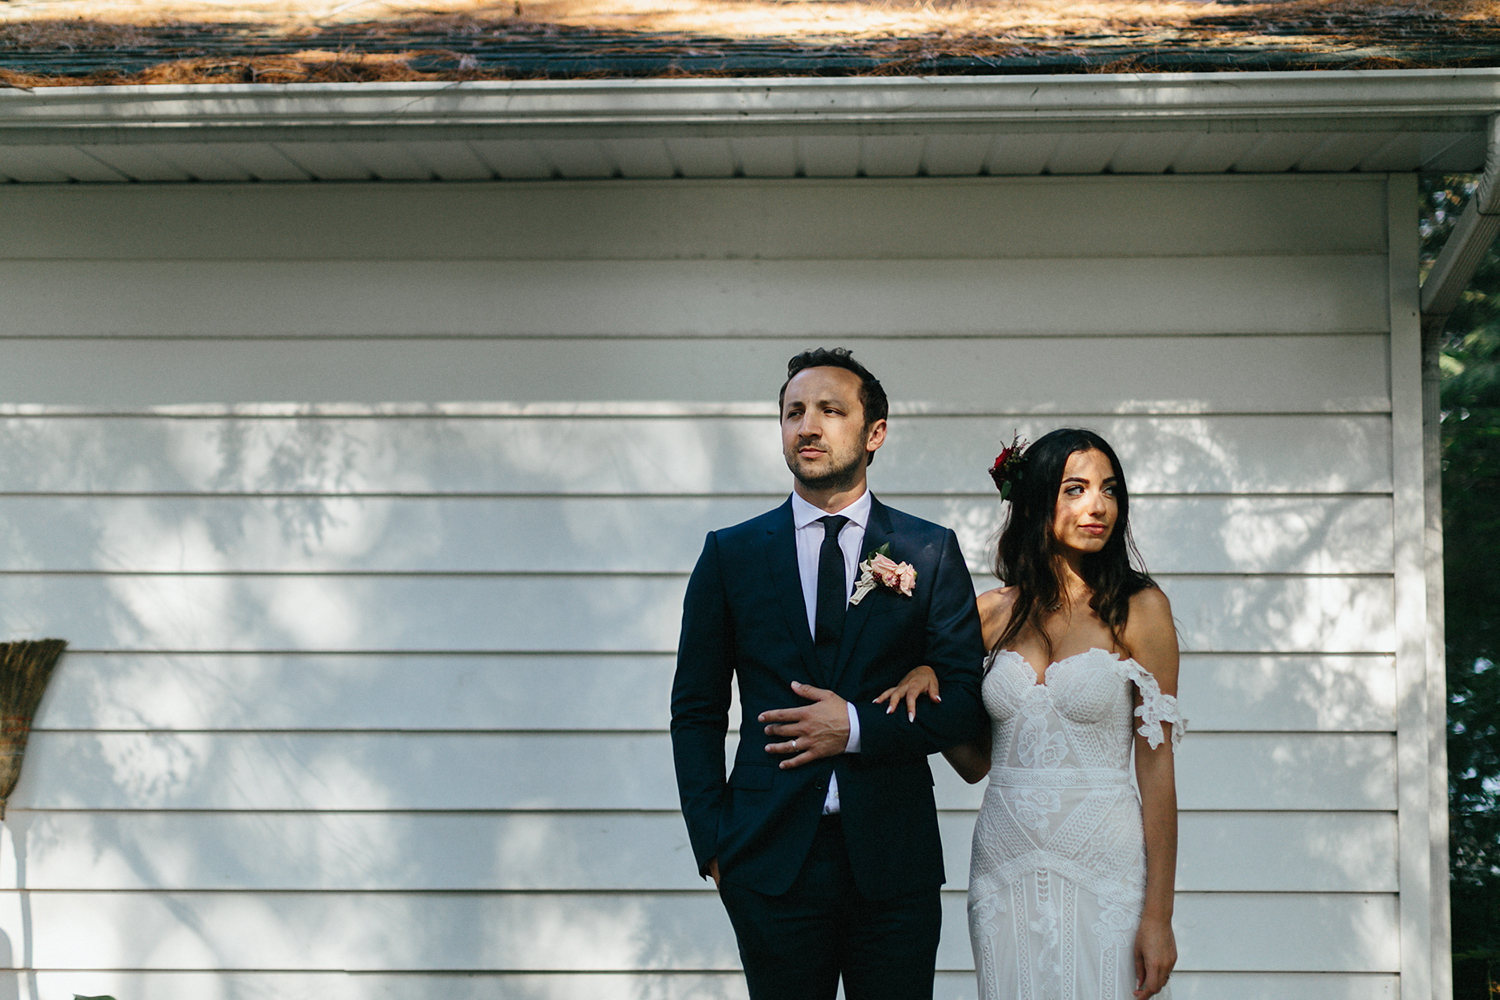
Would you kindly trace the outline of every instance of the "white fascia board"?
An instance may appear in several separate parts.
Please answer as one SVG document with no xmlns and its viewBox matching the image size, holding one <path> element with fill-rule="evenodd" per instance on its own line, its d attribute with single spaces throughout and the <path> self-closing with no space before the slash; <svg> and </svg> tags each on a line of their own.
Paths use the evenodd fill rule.
<svg viewBox="0 0 1500 1000">
<path fill-rule="evenodd" d="M 1421 309 L 1424 326 L 1434 345 L 1448 318 L 1458 304 L 1473 275 L 1482 263 L 1489 248 L 1500 234 L 1500 114 L 1491 119 L 1486 165 L 1473 195 L 1442 249 L 1421 289 Z"/>
<path fill-rule="evenodd" d="M 1450 70 L 899 78 L 839 78 L 498 81 L 286 85 L 264 84 L 37 88 L 31 92 L 0 90 L 0 141 L 45 141 L 43 133 L 95 133 L 94 141 L 142 142 L 134 134 L 150 132 L 150 141 L 203 141 L 209 133 L 250 130 L 295 131 L 302 138 L 348 130 L 428 131 L 433 129 L 615 131 L 623 127 L 674 132 L 803 128 L 866 131 L 984 127 L 986 131 L 1066 130 L 1070 131 L 1265 130 L 1477 131 L 1500 106 L 1500 68 Z"/>
</svg>

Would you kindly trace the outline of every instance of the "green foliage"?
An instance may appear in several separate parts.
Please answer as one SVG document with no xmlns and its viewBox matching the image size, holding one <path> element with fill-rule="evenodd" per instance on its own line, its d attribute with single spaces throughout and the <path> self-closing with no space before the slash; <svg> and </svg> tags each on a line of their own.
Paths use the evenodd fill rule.
<svg viewBox="0 0 1500 1000">
<path fill-rule="evenodd" d="M 1442 464 L 1450 805 L 1450 846 L 1455 1000 L 1489 1000 L 1500 977 L 1500 394 L 1500 257 L 1492 246 L 1446 326 L 1442 358 Z M 1424 178 L 1422 238 L 1430 262 L 1474 187 L 1471 177 Z"/>
</svg>

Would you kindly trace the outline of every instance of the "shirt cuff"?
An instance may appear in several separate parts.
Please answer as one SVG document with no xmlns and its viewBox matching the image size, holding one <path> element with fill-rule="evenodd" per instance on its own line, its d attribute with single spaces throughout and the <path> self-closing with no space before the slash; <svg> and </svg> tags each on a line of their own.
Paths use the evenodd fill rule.
<svg viewBox="0 0 1500 1000">
<path fill-rule="evenodd" d="M 846 753 L 860 753 L 860 728 L 858 715 L 852 702 L 846 702 L 850 728 L 848 740 L 845 750 Z"/>
</svg>

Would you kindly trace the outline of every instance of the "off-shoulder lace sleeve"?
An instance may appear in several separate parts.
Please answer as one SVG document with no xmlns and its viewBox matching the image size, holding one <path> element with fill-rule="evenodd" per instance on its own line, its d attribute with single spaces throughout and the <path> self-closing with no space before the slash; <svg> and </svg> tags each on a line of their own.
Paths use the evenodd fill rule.
<svg viewBox="0 0 1500 1000">
<path fill-rule="evenodd" d="M 1160 725 L 1167 722 L 1171 727 L 1171 743 L 1174 753 L 1180 744 L 1187 725 L 1187 720 L 1181 716 L 1176 697 L 1162 693 L 1154 675 L 1133 660 L 1120 661 L 1129 679 L 1135 683 L 1141 694 L 1142 704 L 1135 708 L 1135 715 L 1143 721 L 1137 732 L 1147 739 L 1151 748 L 1156 749 L 1164 742 Z"/>
</svg>

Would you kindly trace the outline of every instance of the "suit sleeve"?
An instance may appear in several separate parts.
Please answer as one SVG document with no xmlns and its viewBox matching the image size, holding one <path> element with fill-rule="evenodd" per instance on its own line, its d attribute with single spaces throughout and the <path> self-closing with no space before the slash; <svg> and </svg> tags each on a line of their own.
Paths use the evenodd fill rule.
<svg viewBox="0 0 1500 1000">
<path fill-rule="evenodd" d="M 973 585 L 953 531 L 945 530 L 928 612 L 924 662 L 937 673 L 942 699 L 940 704 L 924 700 L 918 705 L 916 722 L 910 722 L 903 710 L 887 714 L 885 706 L 868 703 L 856 704 L 861 730 L 861 756 L 871 763 L 921 757 L 986 734 L 989 722 L 979 695 L 984 648 Z"/>
<path fill-rule="evenodd" d="M 671 738 L 681 805 L 700 875 L 706 874 L 708 862 L 717 854 L 718 823 L 725 789 L 724 753 L 734 660 L 731 624 L 721 573 L 716 535 L 710 533 L 687 587 L 671 702 Z"/>
</svg>

